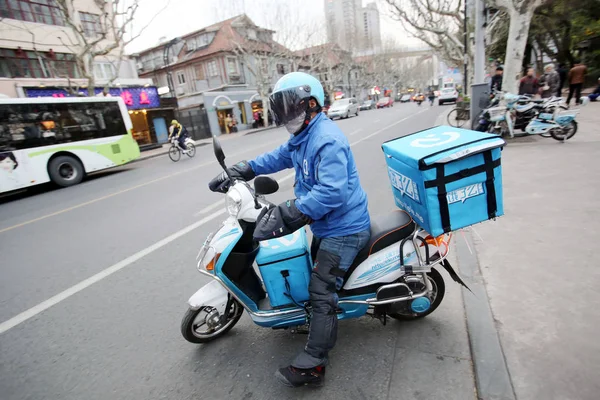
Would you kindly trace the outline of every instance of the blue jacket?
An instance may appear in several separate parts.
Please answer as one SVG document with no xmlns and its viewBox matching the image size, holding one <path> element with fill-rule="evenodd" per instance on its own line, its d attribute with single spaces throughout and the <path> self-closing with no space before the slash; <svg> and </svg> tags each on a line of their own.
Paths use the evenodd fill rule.
<svg viewBox="0 0 600 400">
<path fill-rule="evenodd" d="M 370 228 L 367 197 L 360 184 L 355 162 L 347 139 L 338 127 L 322 113 L 312 119 L 308 127 L 275 150 L 264 154 L 249 162 L 256 175 L 269 174 L 294 167 L 296 179 L 294 186 L 297 208 L 312 219 L 311 229 L 318 238 L 347 236 Z"/>
</svg>

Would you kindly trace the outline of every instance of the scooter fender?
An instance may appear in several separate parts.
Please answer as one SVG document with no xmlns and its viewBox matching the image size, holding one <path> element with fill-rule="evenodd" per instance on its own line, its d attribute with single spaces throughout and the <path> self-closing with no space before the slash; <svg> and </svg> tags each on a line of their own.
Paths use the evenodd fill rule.
<svg viewBox="0 0 600 400">
<path fill-rule="evenodd" d="M 190 309 L 197 310 L 204 306 L 208 306 L 215 307 L 219 313 L 223 313 L 225 309 L 228 297 L 228 292 L 217 280 L 213 280 L 205 285 L 192 295 L 188 301 Z"/>
</svg>

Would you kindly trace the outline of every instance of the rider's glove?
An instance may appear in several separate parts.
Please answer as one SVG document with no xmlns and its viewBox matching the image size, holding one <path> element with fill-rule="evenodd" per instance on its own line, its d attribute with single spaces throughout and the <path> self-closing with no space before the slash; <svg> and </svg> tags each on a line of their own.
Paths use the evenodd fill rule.
<svg viewBox="0 0 600 400">
<path fill-rule="evenodd" d="M 244 160 L 227 169 L 232 179 L 235 180 L 250 181 L 256 176 L 254 172 L 248 162 Z M 231 183 L 226 173 L 222 172 L 216 177 L 212 179 L 209 183 L 209 189 L 214 192 L 226 193 Z"/>
<path fill-rule="evenodd" d="M 289 200 L 275 207 L 267 209 L 263 209 L 259 215 L 256 222 L 256 227 L 253 235 L 255 240 L 261 241 L 281 237 L 293 233 L 304 226 L 313 222 L 312 219 L 298 210 L 295 204 L 296 200 Z"/>
</svg>

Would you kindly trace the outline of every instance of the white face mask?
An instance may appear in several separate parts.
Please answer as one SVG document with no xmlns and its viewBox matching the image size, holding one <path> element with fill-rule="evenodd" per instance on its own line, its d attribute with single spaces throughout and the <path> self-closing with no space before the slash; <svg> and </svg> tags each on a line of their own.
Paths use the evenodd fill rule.
<svg viewBox="0 0 600 400">
<path fill-rule="evenodd" d="M 290 134 L 295 134 L 304 126 L 305 116 L 306 115 L 302 114 L 300 115 L 289 122 L 285 124 L 285 126 L 287 130 Z"/>
</svg>

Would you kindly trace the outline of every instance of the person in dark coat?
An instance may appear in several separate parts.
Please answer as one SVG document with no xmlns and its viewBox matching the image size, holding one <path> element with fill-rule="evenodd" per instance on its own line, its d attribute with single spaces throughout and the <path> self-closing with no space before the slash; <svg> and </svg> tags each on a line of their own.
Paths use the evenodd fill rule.
<svg viewBox="0 0 600 400">
<path fill-rule="evenodd" d="M 527 71 L 527 75 L 520 80 L 519 89 L 519 95 L 528 95 L 535 96 L 538 92 L 539 84 L 537 78 L 535 77 L 535 73 L 534 69 L 530 67 Z"/>
<path fill-rule="evenodd" d="M 557 73 L 558 72 L 560 78 L 560 82 L 557 94 L 558 97 L 562 97 L 562 91 L 568 76 L 568 70 L 564 63 L 560 63 L 559 66 Z"/>
<path fill-rule="evenodd" d="M 496 73 L 491 79 L 491 86 L 490 86 L 492 91 L 496 90 L 497 91 L 502 91 L 503 71 L 503 67 L 499 65 L 496 69 Z"/>
<path fill-rule="evenodd" d="M 558 92 L 558 88 L 560 84 L 560 77 L 558 73 L 554 69 L 554 64 L 548 64 L 545 68 L 545 72 L 540 80 L 541 92 L 541 98 L 549 98 L 553 96 Z"/>
</svg>

